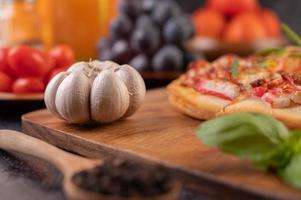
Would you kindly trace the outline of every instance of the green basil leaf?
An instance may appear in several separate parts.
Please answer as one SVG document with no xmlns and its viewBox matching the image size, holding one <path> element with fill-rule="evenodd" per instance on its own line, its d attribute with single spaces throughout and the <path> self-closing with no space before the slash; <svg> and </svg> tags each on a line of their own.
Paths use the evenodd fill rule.
<svg viewBox="0 0 301 200">
<path fill-rule="evenodd" d="M 295 154 L 291 159 L 289 164 L 283 169 L 278 170 L 278 175 L 285 181 L 291 185 L 298 188 L 301 188 L 301 154 Z"/>
<path fill-rule="evenodd" d="M 301 40 L 300 36 L 287 25 L 288 24 L 282 23 L 281 26 L 282 29 L 289 39 L 296 44 L 296 45 L 301 46 Z"/>
<path fill-rule="evenodd" d="M 288 151 L 292 150 L 290 157 L 289 163 L 286 164 L 285 167 L 278 169 L 278 174 L 283 180 L 296 187 L 301 188 L 301 130 L 293 130 L 295 131 L 291 131 L 289 139 L 287 141 L 287 146 L 290 147 L 286 150 Z"/>
<path fill-rule="evenodd" d="M 290 135 L 286 127 L 271 116 L 257 113 L 236 113 L 234 114 L 222 116 L 204 123 L 197 128 L 197 135 L 205 145 L 216 147 L 225 152 L 250 160 L 259 166 L 265 169 L 272 167 L 277 167 L 286 164 L 287 159 L 284 161 L 278 158 L 287 157 L 286 152 L 287 146 L 283 145 Z"/>
<path fill-rule="evenodd" d="M 294 154 L 300 154 L 301 152 L 301 130 L 294 130 L 290 132 L 290 136 L 287 141 L 286 141 L 288 145 L 292 150 Z"/>
<path fill-rule="evenodd" d="M 231 73 L 231 74 L 233 77 L 237 77 L 238 76 L 239 64 L 239 60 L 237 59 L 235 59 L 232 64 L 230 69 Z"/>
<path fill-rule="evenodd" d="M 259 56 L 264 56 L 268 55 L 272 53 L 275 53 L 277 55 L 281 55 L 285 52 L 285 48 L 266 48 L 268 49 L 263 49 L 256 52 L 255 54 Z"/>
</svg>

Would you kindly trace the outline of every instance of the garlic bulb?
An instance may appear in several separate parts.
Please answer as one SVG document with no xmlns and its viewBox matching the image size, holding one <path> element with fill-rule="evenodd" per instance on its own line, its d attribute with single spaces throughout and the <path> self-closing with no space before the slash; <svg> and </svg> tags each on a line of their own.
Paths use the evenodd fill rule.
<svg viewBox="0 0 301 200">
<path fill-rule="evenodd" d="M 84 124 L 93 121 L 101 123 L 109 123 L 125 117 L 131 116 L 142 104 L 146 91 L 144 82 L 141 76 L 135 69 L 128 65 L 123 65 L 121 66 L 116 63 L 109 61 L 102 62 L 100 61 L 92 61 L 90 62 L 82 62 L 76 63 L 69 68 L 66 72 L 62 72 L 56 75 L 49 83 L 45 92 L 45 102 L 46 106 L 50 112 L 72 124 Z"/>
</svg>

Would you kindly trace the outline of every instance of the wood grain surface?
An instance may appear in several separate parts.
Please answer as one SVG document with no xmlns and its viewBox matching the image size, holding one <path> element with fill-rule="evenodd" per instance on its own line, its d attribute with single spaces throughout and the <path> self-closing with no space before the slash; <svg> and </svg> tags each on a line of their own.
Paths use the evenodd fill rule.
<svg viewBox="0 0 301 200">
<path fill-rule="evenodd" d="M 158 163 L 168 168 L 173 173 L 183 182 L 185 187 L 195 190 L 213 199 L 281 199 L 285 200 L 294 199 L 301 199 L 301 191 L 294 189 L 282 182 L 275 176 L 271 174 L 262 172 L 253 167 L 246 161 L 242 161 L 236 158 L 222 153 L 217 150 L 203 145 L 196 136 L 194 132 L 195 128 L 200 122 L 185 116 L 179 113 L 172 107 L 168 103 L 166 93 L 164 89 L 148 91 L 144 104 L 141 109 L 133 116 L 127 119 L 103 126 L 88 126 L 84 127 L 80 126 L 70 125 L 52 115 L 46 110 L 41 110 L 26 114 L 22 118 L 23 131 L 28 134 L 70 151 L 74 152 L 90 157 L 95 157 L 107 155 L 120 156 L 148 163 Z"/>
<path fill-rule="evenodd" d="M 0 92 L 0 101 L 8 101 L 6 100 L 13 101 L 27 101 L 25 100 L 32 101 L 38 101 L 36 100 L 42 101 L 44 97 L 44 94 L 42 93 L 26 94 L 19 94 L 3 92 Z"/>
</svg>

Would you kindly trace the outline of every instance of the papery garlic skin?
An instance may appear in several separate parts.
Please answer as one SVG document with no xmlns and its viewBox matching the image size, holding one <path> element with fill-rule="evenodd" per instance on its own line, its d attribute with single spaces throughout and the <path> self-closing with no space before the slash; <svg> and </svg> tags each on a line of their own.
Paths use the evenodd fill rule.
<svg viewBox="0 0 301 200">
<path fill-rule="evenodd" d="M 50 112 L 72 124 L 84 124 L 93 121 L 100 123 L 109 123 L 131 115 L 140 107 L 143 101 L 146 91 L 144 82 L 141 76 L 135 69 L 128 65 L 123 65 L 121 66 L 111 61 L 107 61 L 103 62 L 99 61 L 91 61 L 89 62 L 79 62 L 72 65 L 66 72 L 58 73 L 49 83 L 45 92 L 45 102 L 46 106 Z"/>
<path fill-rule="evenodd" d="M 112 61 L 104 61 L 102 64 L 104 69 L 110 69 L 114 70 L 119 67 L 120 67 L 120 65 Z"/>
<path fill-rule="evenodd" d="M 52 113 L 58 117 L 63 118 L 59 113 L 57 110 L 55 103 L 56 96 L 58 88 L 62 82 L 67 76 L 70 73 L 66 72 L 60 72 L 49 82 L 47 88 L 46 88 L 44 97 L 46 106 L 51 113 Z"/>
<path fill-rule="evenodd" d="M 85 62 L 76 62 L 78 63 L 74 63 L 72 66 L 71 65 L 67 71 L 70 72 L 75 72 L 84 70 L 84 68 L 89 67 L 89 63 Z"/>
<path fill-rule="evenodd" d="M 58 88 L 55 100 L 55 105 L 58 112 L 68 123 L 75 124 L 82 124 L 86 123 L 90 121 L 90 113 L 89 111 L 90 107 L 89 103 L 90 99 L 90 87 L 89 78 L 81 70 L 76 72 L 72 73 L 65 78 L 62 82 Z"/>
<path fill-rule="evenodd" d="M 145 86 L 144 81 L 141 76 L 135 69 L 128 65 L 122 65 L 115 73 L 125 84 L 128 90 L 130 97 L 130 103 L 126 113 L 125 113 L 124 117 L 130 116 L 130 115 L 134 114 L 139 107 L 140 107 L 143 102 L 145 95 L 146 91 L 146 87 Z"/>
<path fill-rule="evenodd" d="M 93 83 L 91 91 L 91 116 L 93 120 L 102 123 L 109 123 L 117 120 L 124 116 L 129 106 L 129 94 L 124 82 L 117 77 L 112 70 L 105 70 L 97 76 Z"/>
</svg>

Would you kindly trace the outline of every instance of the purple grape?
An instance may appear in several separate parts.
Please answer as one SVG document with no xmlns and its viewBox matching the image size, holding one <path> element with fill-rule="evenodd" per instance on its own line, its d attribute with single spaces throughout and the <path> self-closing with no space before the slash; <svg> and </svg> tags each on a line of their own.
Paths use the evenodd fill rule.
<svg viewBox="0 0 301 200">
<path fill-rule="evenodd" d="M 142 8 L 143 12 L 148 14 L 152 13 L 152 12 L 155 7 L 156 3 L 158 3 L 158 0 L 143 0 L 142 3 Z"/>
<path fill-rule="evenodd" d="M 129 44 L 126 40 L 117 40 L 112 47 L 111 54 L 113 62 L 114 61 L 120 64 L 127 64 L 131 58 L 132 56 L 132 52 L 131 48 Z"/>
<path fill-rule="evenodd" d="M 191 21 L 190 22 L 189 18 L 182 16 L 177 16 L 179 17 L 172 18 L 168 20 L 163 30 L 164 39 L 168 42 L 171 43 L 179 45 L 181 45 L 192 36 L 194 32 L 194 28 Z"/>
<path fill-rule="evenodd" d="M 139 16 L 142 11 L 142 5 L 141 0 L 120 0 L 119 3 L 119 8 L 120 12 L 128 16 L 130 19 L 135 21 L 138 16 Z"/>
<path fill-rule="evenodd" d="M 146 26 L 140 27 L 135 30 L 131 39 L 131 44 L 133 48 L 136 52 L 140 52 L 148 54 L 154 53 L 153 52 L 159 47 L 160 43 L 160 34 L 156 27 L 151 25 L 150 26 Z"/>
<path fill-rule="evenodd" d="M 174 70 L 178 71 L 182 70 L 184 64 L 184 60 L 183 55 L 180 49 L 177 47 L 173 45 L 169 45 L 165 46 L 156 53 L 154 57 L 152 62 L 152 66 L 155 71 Z"/>
<path fill-rule="evenodd" d="M 195 28 L 193 22 L 193 18 L 192 20 L 191 16 L 187 15 L 184 15 L 180 18 L 182 19 L 182 23 L 185 24 L 185 39 L 189 39 L 193 37 L 195 33 Z"/>
<path fill-rule="evenodd" d="M 111 49 L 108 49 L 104 50 L 98 51 L 98 59 L 101 61 L 113 60 L 114 59 L 112 54 Z"/>
<path fill-rule="evenodd" d="M 172 1 L 163 1 L 157 3 L 152 13 L 152 17 L 153 21 L 157 23 L 160 27 L 165 25 L 165 24 L 169 19 L 179 15 L 181 13 L 178 5 Z"/>
<path fill-rule="evenodd" d="M 127 38 L 130 34 L 133 27 L 132 23 L 128 17 L 124 15 L 122 15 L 115 17 L 112 21 L 110 27 L 110 32 L 112 37 L 115 38 L 119 39 L 122 38 Z"/>
<path fill-rule="evenodd" d="M 101 38 L 97 43 L 97 49 L 100 51 L 110 48 L 111 48 L 111 47 L 113 43 L 113 41 L 109 38 Z"/>
<path fill-rule="evenodd" d="M 192 19 L 189 15 L 183 14 L 177 17 L 176 18 L 176 19 L 181 26 L 183 30 L 184 34 L 184 40 L 190 39 L 190 38 L 194 35 L 195 31 L 194 25 Z"/>
<path fill-rule="evenodd" d="M 97 43 L 98 58 L 101 60 L 111 60 L 112 58 L 111 49 L 113 42 L 110 38 L 104 38 L 100 39 Z"/>
<path fill-rule="evenodd" d="M 179 18 L 172 18 L 168 20 L 163 30 L 163 35 L 166 42 L 174 44 L 180 45 L 184 42 L 186 38 L 185 37 L 186 35 L 185 28 Z"/>
<path fill-rule="evenodd" d="M 146 27 L 150 26 L 154 26 L 154 24 L 150 16 L 148 15 L 144 15 L 146 14 L 142 15 L 137 19 L 135 27 L 137 29 Z"/>
<path fill-rule="evenodd" d="M 140 54 L 138 55 L 131 60 L 130 65 L 134 67 L 136 69 L 140 71 L 143 71 L 150 70 L 149 61 L 149 60 L 146 55 Z"/>
</svg>

